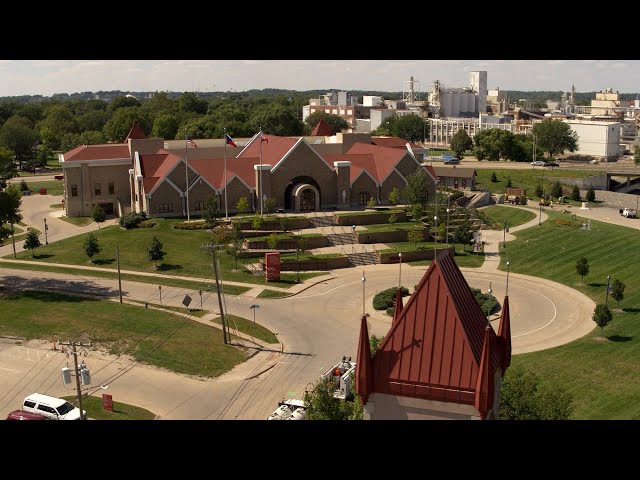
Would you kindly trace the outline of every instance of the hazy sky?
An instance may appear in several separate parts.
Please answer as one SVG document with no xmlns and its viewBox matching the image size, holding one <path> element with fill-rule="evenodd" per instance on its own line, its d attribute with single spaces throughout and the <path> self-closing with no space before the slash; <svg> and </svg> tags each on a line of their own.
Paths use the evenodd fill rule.
<svg viewBox="0 0 640 480">
<path fill-rule="evenodd" d="M 634 60 L 359 60 L 133 60 L 0 60 L 0 96 L 66 93 L 103 90 L 140 91 L 244 91 L 252 89 L 279 88 L 296 90 L 327 89 L 386 91 L 402 91 L 404 81 L 411 77 L 420 82 L 420 91 L 428 90 L 436 78 L 447 87 L 463 87 L 469 84 L 469 71 L 485 69 L 488 73 L 488 87 L 509 90 L 569 90 L 573 82 L 578 92 L 612 88 L 621 92 L 640 92 L 640 60 Z"/>
</svg>

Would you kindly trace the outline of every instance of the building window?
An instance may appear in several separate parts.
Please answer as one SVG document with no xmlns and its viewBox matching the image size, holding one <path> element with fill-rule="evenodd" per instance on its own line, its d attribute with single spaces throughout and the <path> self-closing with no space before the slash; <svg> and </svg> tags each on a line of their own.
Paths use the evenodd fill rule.
<svg viewBox="0 0 640 480">
<path fill-rule="evenodd" d="M 173 213 L 174 211 L 174 205 L 175 204 L 166 202 L 164 203 L 160 203 L 159 208 L 159 213 Z"/>
<path fill-rule="evenodd" d="M 95 196 L 100 196 L 101 194 L 101 184 L 97 183 L 95 185 Z"/>
<path fill-rule="evenodd" d="M 462 187 L 463 189 L 466 188 L 466 179 L 462 179 Z"/>
<path fill-rule="evenodd" d="M 202 211 L 204 207 L 204 202 L 200 201 L 196 202 L 195 203 L 195 211 Z"/>
<path fill-rule="evenodd" d="M 73 197 L 77 197 L 78 195 L 78 186 L 76 185 L 71 185 L 71 196 Z"/>
<path fill-rule="evenodd" d="M 352 115 L 352 113 L 353 113 L 351 109 L 347 109 L 346 111 L 347 115 Z"/>
<path fill-rule="evenodd" d="M 358 195 L 358 205 L 366 205 L 368 202 L 370 198 L 370 196 L 369 192 L 360 192 Z"/>
<path fill-rule="evenodd" d="M 108 185 L 108 191 L 110 195 L 113 195 L 115 193 L 114 182 L 109 182 Z"/>
<path fill-rule="evenodd" d="M 336 109 L 332 109 L 332 112 L 331 113 L 335 115 L 339 114 L 338 113 L 338 110 Z"/>
</svg>

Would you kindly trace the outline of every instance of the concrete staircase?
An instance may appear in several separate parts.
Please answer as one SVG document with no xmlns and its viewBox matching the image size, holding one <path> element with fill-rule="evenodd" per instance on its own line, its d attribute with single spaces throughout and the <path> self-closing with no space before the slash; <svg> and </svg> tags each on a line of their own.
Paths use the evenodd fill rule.
<svg viewBox="0 0 640 480">
<path fill-rule="evenodd" d="M 348 258 L 350 265 L 355 266 L 360 266 L 376 264 L 380 263 L 379 257 L 376 252 L 362 252 L 360 253 L 347 253 L 346 255 Z"/>
<path fill-rule="evenodd" d="M 358 243 L 355 233 L 338 233 L 336 234 L 327 234 L 326 236 L 329 241 L 331 245 L 335 246 L 340 245 L 350 245 Z"/>
<path fill-rule="evenodd" d="M 337 221 L 333 215 L 320 215 L 316 216 L 309 217 L 309 220 L 312 225 L 317 228 L 324 227 L 332 227 L 337 225 Z"/>
</svg>

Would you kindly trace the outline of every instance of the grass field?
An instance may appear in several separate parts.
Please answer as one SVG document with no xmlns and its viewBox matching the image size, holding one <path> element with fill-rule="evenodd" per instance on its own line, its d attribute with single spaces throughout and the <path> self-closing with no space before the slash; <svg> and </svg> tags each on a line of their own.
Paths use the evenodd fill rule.
<svg viewBox="0 0 640 480">
<path fill-rule="evenodd" d="M 267 289 L 265 289 L 256 297 L 259 298 L 282 298 L 290 295 L 289 293 L 285 292 Z"/>
<path fill-rule="evenodd" d="M 93 221 L 91 217 L 75 217 L 61 216 L 60 219 L 61 220 L 79 227 L 83 227 L 90 224 Z"/>
<path fill-rule="evenodd" d="M 398 222 L 391 224 L 376 224 L 364 226 L 364 232 L 386 232 L 407 230 L 411 230 L 417 228 L 424 228 L 424 224 L 420 222 Z"/>
<path fill-rule="evenodd" d="M 278 343 L 278 339 L 271 331 L 257 323 L 254 324 L 253 320 L 248 319 L 234 315 L 228 314 L 226 316 L 228 324 L 231 328 L 235 328 L 241 332 L 254 337 L 270 344 L 274 344 Z M 221 318 L 216 316 L 212 321 L 218 324 L 221 324 Z"/>
<path fill-rule="evenodd" d="M 38 190 L 42 188 L 46 189 L 48 195 L 63 195 L 63 181 L 59 180 L 55 180 L 51 181 L 27 181 L 27 185 L 32 195 L 38 194 Z"/>
<path fill-rule="evenodd" d="M 87 417 L 96 420 L 154 420 L 157 415 L 143 408 L 115 401 L 113 401 L 113 412 L 107 411 L 103 408 L 102 398 L 94 396 L 83 397 L 83 408 L 87 413 Z M 64 396 L 60 398 L 67 400 L 75 406 L 79 407 L 78 396 Z"/>
<path fill-rule="evenodd" d="M 247 355 L 238 349 L 223 344 L 221 331 L 186 318 L 155 310 L 114 302 L 47 292 L 30 291 L 12 295 L 0 296 L 0 311 L 10 311 L 13 315 L 5 316 L 0 326 L 0 334 L 21 336 L 31 339 L 73 338 L 92 342 L 98 348 L 106 348 L 111 354 L 118 355 L 124 354 L 132 356 L 136 361 L 168 369 L 175 372 L 206 377 L 217 377 L 247 359 Z"/>
<path fill-rule="evenodd" d="M 482 212 L 502 227 L 505 221 L 509 228 L 524 224 L 532 220 L 536 217 L 535 213 L 518 208 L 513 208 L 495 205 L 482 209 Z"/>
<path fill-rule="evenodd" d="M 371 211 L 372 210 L 362 211 L 350 212 L 336 213 L 335 216 L 338 217 L 344 217 L 360 215 L 372 215 L 376 214 L 385 213 L 391 214 L 396 213 L 394 214 L 405 212 L 400 209 L 389 209 L 387 210 L 383 210 L 377 211 L 379 210 Z"/>
<path fill-rule="evenodd" d="M 116 245 L 120 246 L 120 269 L 162 273 L 168 276 L 174 275 L 191 277 L 212 278 L 211 257 L 201 250 L 201 245 L 211 242 L 211 233 L 203 230 L 186 231 L 171 228 L 180 219 L 154 219 L 157 224 L 154 228 L 123 230 L 118 226 L 112 225 L 92 232 L 98 239 L 102 252 L 96 256 L 96 263 L 107 269 L 116 269 L 115 253 Z M 87 234 L 81 234 L 39 247 L 36 252 L 36 259 L 45 262 L 92 266 L 83 250 L 82 244 Z M 238 261 L 239 270 L 234 272 L 235 262 L 232 256 L 224 254 L 219 257 L 223 280 L 263 285 L 271 285 L 281 287 L 290 287 L 295 285 L 296 273 L 282 273 L 280 282 L 266 282 L 264 276 L 253 275 L 250 271 L 242 267 L 242 258 Z M 167 254 L 156 271 L 153 263 L 147 259 L 146 247 L 150 242 L 154 235 L 160 239 Z M 20 252 L 17 259 L 31 259 L 31 252 Z M 299 276 L 304 280 L 322 273 L 304 273 Z"/>
<path fill-rule="evenodd" d="M 90 281 L 91 277 L 104 278 L 117 280 L 117 273 L 106 269 L 100 270 L 85 270 L 74 268 L 57 267 L 44 264 L 39 265 L 27 264 L 17 261 L 12 262 L 1 262 L 0 267 L 37 271 L 43 271 L 57 273 L 64 273 L 74 275 L 80 279 L 86 279 Z M 177 279 L 169 277 L 153 277 L 129 274 L 121 274 L 122 281 L 129 281 L 173 287 L 192 289 L 196 291 L 200 289 L 204 291 L 214 291 L 213 286 L 215 281 L 204 282 L 200 282 Z M 224 291 L 226 295 L 239 295 L 249 290 L 249 288 L 240 286 L 224 284 Z M 8 258 L 13 258 L 12 253 Z"/>
<path fill-rule="evenodd" d="M 602 173 L 598 171 L 586 171 L 562 169 L 553 170 L 543 167 L 533 167 L 529 169 L 502 169 L 498 168 L 494 169 L 487 168 L 477 169 L 476 185 L 478 189 L 487 189 L 492 193 L 504 194 L 506 191 L 506 185 L 509 178 L 511 179 L 512 187 L 526 189 L 526 195 L 530 198 L 534 198 L 535 194 L 536 186 L 544 181 L 544 190 L 547 194 L 557 179 L 562 177 L 577 178 L 581 178 Z M 491 182 L 491 175 L 495 171 L 498 182 Z M 567 190 L 569 193 L 572 186 L 566 185 Z"/>
<path fill-rule="evenodd" d="M 456 254 L 454 259 L 459 267 L 478 268 L 484 263 L 484 256 L 482 253 L 478 254 L 473 253 L 471 247 L 467 246 L 465 251 L 462 244 L 456 244 L 455 247 Z M 388 252 L 413 251 L 413 244 L 403 243 L 388 244 L 393 247 L 392 249 L 380 250 L 380 252 Z M 433 262 L 430 260 L 415 260 L 417 261 L 403 262 L 413 266 L 424 266 L 429 265 Z M 433 248 L 433 242 L 421 242 L 417 245 L 422 245 L 428 248 Z"/>
<path fill-rule="evenodd" d="M 538 276 L 562 283 L 583 292 L 597 303 L 603 303 L 606 297 L 607 275 L 611 275 L 611 280 L 620 279 L 626 284 L 625 295 L 618 311 L 616 301 L 609 296 L 609 307 L 613 310 L 614 320 L 603 330 L 608 341 L 602 342 L 595 340 L 601 335 L 598 327 L 591 334 L 566 345 L 548 350 L 515 356 L 512 363 L 522 365 L 539 375 L 542 382 L 557 382 L 566 387 L 573 395 L 576 408 L 572 417 L 578 419 L 640 419 L 640 355 L 640 277 L 635 259 L 640 246 L 640 234 L 637 230 L 595 221 L 591 222 L 592 230 L 581 230 L 579 226 L 559 225 L 556 221 L 571 221 L 571 215 L 546 210 L 550 219 L 539 226 L 515 233 L 517 240 L 510 242 L 501 260 L 501 269 L 505 269 L 505 262 L 510 260 L 510 271 Z M 582 285 L 575 267 L 577 259 L 583 256 L 588 259 L 590 270 Z"/>
</svg>

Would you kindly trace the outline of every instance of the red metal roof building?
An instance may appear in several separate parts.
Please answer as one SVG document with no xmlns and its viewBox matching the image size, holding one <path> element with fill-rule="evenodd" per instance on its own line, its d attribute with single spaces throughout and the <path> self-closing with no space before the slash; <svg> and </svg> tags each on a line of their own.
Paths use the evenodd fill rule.
<svg viewBox="0 0 640 480">
<path fill-rule="evenodd" d="M 364 406 L 366 419 L 488 419 L 497 418 L 501 380 L 510 363 L 511 353 L 510 322 L 508 296 L 504 300 L 498 336 L 494 332 L 450 253 L 446 251 L 439 255 L 424 276 L 404 307 L 397 301 L 392 326 L 375 355 L 371 358 L 366 320 L 362 322 L 358 353 L 356 378 L 357 390 Z"/>
</svg>

